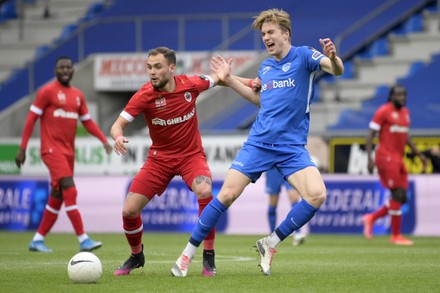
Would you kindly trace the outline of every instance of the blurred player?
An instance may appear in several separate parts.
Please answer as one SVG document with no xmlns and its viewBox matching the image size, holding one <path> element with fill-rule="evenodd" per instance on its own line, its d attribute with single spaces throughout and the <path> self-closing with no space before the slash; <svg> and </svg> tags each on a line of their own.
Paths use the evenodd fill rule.
<svg viewBox="0 0 440 293">
<path fill-rule="evenodd" d="M 291 205 L 292 209 L 301 199 L 299 194 L 288 182 L 283 179 L 282 175 L 278 172 L 276 168 L 272 168 L 266 172 L 266 192 L 269 196 L 268 217 L 269 224 L 270 228 L 270 233 L 274 231 L 276 227 L 277 217 L 277 208 L 279 200 L 279 196 L 281 191 L 281 187 L 284 186 L 289 198 Z M 293 234 L 293 245 L 297 246 L 303 243 L 306 238 L 306 234 L 301 232 L 302 228 L 296 230 Z"/>
<path fill-rule="evenodd" d="M 115 141 L 115 153 L 126 155 L 126 143 L 130 142 L 123 134 L 123 129 L 139 115 L 143 115 L 148 126 L 152 142 L 146 162 L 133 180 L 126 198 L 122 215 L 124 232 L 131 249 L 131 255 L 113 274 L 117 276 L 129 274 L 134 269 L 144 266 L 145 261 L 142 242 L 143 224 L 141 217 L 141 211 L 155 195 L 161 196 L 174 176 L 181 176 L 187 185 L 197 196 L 199 207 L 199 215 L 212 199 L 212 181 L 211 174 L 202 145 L 198 124 L 196 109 L 196 101 L 200 93 L 218 84 L 219 80 L 216 75 L 208 76 L 201 76 L 174 75 L 176 64 L 176 55 L 174 51 L 164 47 L 160 47 L 149 51 L 147 61 L 147 72 L 151 80 L 134 94 L 111 128 L 111 135 Z M 215 255 L 214 250 L 215 228 L 211 227 L 204 239 L 203 265 L 202 276 L 216 276 Z M 250 79 L 242 79 L 245 84 L 249 84 Z"/>
<path fill-rule="evenodd" d="M 379 209 L 373 213 L 367 214 L 363 217 L 364 227 L 364 234 L 367 239 L 371 240 L 373 236 L 372 232 L 374 223 L 377 219 L 387 215 L 391 215 L 391 229 L 392 235 L 389 242 L 398 245 L 412 245 L 413 241 L 407 239 L 401 235 L 402 212 L 401 207 L 407 200 L 408 178 L 408 173 L 403 161 L 405 146 L 406 144 L 411 148 L 412 152 L 419 156 L 426 169 L 427 163 L 425 156 L 418 151 L 408 135 L 410 123 L 410 115 L 409 110 L 405 107 L 407 98 L 407 93 L 405 88 L 401 85 L 394 85 L 390 91 L 388 101 L 378 109 L 369 125 L 370 130 L 367 139 L 366 149 L 368 156 L 368 169 L 371 175 L 374 168 L 374 164 L 372 155 L 373 145 L 373 139 L 379 132 L 379 144 L 376 151 L 375 158 L 375 164 L 377 168 L 382 185 L 390 190 L 391 194 L 391 199 Z"/>
<path fill-rule="evenodd" d="M 308 222 L 314 215 L 326 198 L 326 188 L 318 169 L 311 158 L 305 146 L 307 142 L 314 75 L 321 69 L 331 74 L 340 75 L 344 70 L 343 63 L 336 55 L 336 48 L 329 38 L 319 40 L 325 55 L 314 49 L 306 46 L 296 47 L 291 45 L 291 23 L 289 14 L 282 10 L 272 9 L 261 12 L 254 20 L 253 27 L 261 32 L 262 39 L 267 51 L 272 57 L 265 60 L 260 67 L 258 76 L 262 82 L 261 91 L 255 92 L 231 75 L 231 60 L 227 61 L 221 56 L 214 57 L 211 61 L 211 67 L 222 81 L 253 104 L 261 107 L 247 140 L 232 163 L 220 192 L 203 211 L 187 245 L 171 270 L 174 276 L 185 277 L 197 248 L 222 215 L 240 195 L 248 184 L 257 180 L 263 173 L 275 166 L 303 198 L 290 212 L 285 219 L 271 235 L 255 242 L 260 256 L 260 266 L 263 273 L 269 276 L 275 249 L 285 238 Z"/>
<path fill-rule="evenodd" d="M 39 90 L 35 100 L 31 107 L 24 126 L 20 148 L 15 160 L 18 167 L 22 166 L 26 158 L 26 148 L 33 131 L 34 126 L 38 118 L 40 118 L 41 137 L 41 158 L 49 170 L 51 181 L 51 192 L 39 227 L 29 246 L 29 251 L 49 252 L 53 251 L 45 245 L 45 237 L 57 220 L 63 201 L 69 219 L 72 224 L 80 244 L 80 251 L 90 251 L 101 246 L 101 242 L 92 241 L 85 232 L 81 216 L 77 204 L 77 190 L 73 179 L 74 171 L 75 150 L 74 146 L 78 118 L 82 123 L 87 131 L 98 138 L 103 144 L 107 154 L 112 153 L 112 148 L 108 143 L 106 138 L 96 123 L 92 120 L 87 108 L 86 102 L 82 92 L 69 84 L 74 74 L 73 62 L 70 57 L 63 57 L 56 59 L 55 70 L 56 80 L 46 85 Z"/>
</svg>

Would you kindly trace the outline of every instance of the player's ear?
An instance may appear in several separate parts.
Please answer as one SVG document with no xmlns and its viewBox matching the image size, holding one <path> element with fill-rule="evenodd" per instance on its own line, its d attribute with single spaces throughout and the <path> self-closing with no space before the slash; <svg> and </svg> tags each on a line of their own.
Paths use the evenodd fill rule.
<svg viewBox="0 0 440 293">
<path fill-rule="evenodd" d="M 176 65 L 174 64 L 170 64 L 170 68 L 169 66 L 171 72 L 174 73 Z"/>
</svg>

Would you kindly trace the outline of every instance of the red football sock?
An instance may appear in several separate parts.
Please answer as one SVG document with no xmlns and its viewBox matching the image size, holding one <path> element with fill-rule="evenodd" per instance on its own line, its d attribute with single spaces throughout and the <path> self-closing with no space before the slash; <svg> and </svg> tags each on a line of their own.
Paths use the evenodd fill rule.
<svg viewBox="0 0 440 293">
<path fill-rule="evenodd" d="M 377 210 L 372 214 L 373 218 L 374 221 L 379 218 L 381 218 L 389 214 L 388 213 L 389 208 L 385 205 L 382 206 L 382 207 Z"/>
<path fill-rule="evenodd" d="M 130 218 L 123 216 L 123 230 L 124 228 L 126 238 L 131 248 L 132 253 L 135 254 L 140 253 L 142 250 L 142 243 L 143 225 L 142 220 L 140 215 L 139 215 L 135 218 Z"/>
<path fill-rule="evenodd" d="M 49 199 L 43 214 L 43 216 L 37 231 L 40 234 L 44 236 L 50 231 L 57 219 L 63 201 L 52 196 L 49 196 Z"/>
<path fill-rule="evenodd" d="M 216 231 L 216 230 L 215 226 L 209 233 L 206 237 L 204 241 L 204 249 L 207 250 L 214 250 L 214 243 Z M 202 199 L 198 199 L 199 209 L 198 216 L 200 216 L 200 215 L 204 209 L 209 203 L 213 198 L 212 194 L 210 197 Z"/>
<path fill-rule="evenodd" d="M 70 187 L 62 191 L 63 197 L 64 199 L 66 212 L 73 227 L 77 236 L 78 236 L 85 234 L 82 220 L 81 215 L 78 209 L 76 200 L 77 194 L 77 192 L 76 187 Z"/>
<path fill-rule="evenodd" d="M 391 231 L 393 236 L 396 236 L 400 234 L 402 219 L 402 213 L 401 208 L 402 204 L 403 203 L 392 200 L 390 200 L 390 206 L 389 213 L 391 216 Z"/>
</svg>

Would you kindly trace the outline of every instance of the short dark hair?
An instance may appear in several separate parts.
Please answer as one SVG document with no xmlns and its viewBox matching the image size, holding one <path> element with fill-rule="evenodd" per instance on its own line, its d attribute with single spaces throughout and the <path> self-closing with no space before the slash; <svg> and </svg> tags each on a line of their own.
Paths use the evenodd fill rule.
<svg viewBox="0 0 440 293">
<path fill-rule="evenodd" d="M 395 85 L 391 87 L 389 93 L 387 101 L 391 101 L 392 94 L 393 96 L 394 94 L 396 90 L 396 89 L 401 88 L 403 88 L 405 91 L 406 93 L 406 89 L 403 85 L 399 84 L 395 84 Z"/>
<path fill-rule="evenodd" d="M 148 52 L 148 56 L 162 54 L 167 60 L 169 64 L 176 64 L 176 55 L 175 51 L 170 49 L 166 47 L 160 47 L 152 49 Z"/>
<path fill-rule="evenodd" d="M 70 60 L 73 64 L 73 61 L 71 57 L 67 56 L 60 56 L 56 59 L 55 64 L 56 67 L 58 63 L 60 60 Z"/>
</svg>

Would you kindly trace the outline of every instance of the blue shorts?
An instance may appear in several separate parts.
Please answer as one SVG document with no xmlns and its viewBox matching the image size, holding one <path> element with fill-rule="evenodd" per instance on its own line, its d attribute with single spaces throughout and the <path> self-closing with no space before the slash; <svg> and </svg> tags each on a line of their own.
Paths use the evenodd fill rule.
<svg viewBox="0 0 440 293">
<path fill-rule="evenodd" d="M 272 168 L 266 172 L 266 185 L 265 189 L 267 194 L 271 195 L 275 194 L 279 194 L 281 190 L 281 187 L 284 185 L 287 190 L 292 190 L 294 189 L 287 181 L 282 178 L 284 177 L 280 174 L 276 168 Z"/>
<path fill-rule="evenodd" d="M 246 141 L 243 146 L 232 163 L 231 168 L 237 170 L 250 178 L 252 182 L 258 181 L 262 173 L 276 166 L 284 179 L 286 179 L 291 175 L 309 166 L 316 166 L 304 145 L 279 145 Z"/>
</svg>

